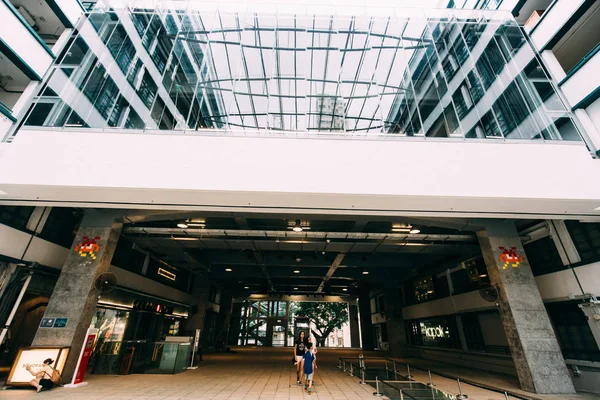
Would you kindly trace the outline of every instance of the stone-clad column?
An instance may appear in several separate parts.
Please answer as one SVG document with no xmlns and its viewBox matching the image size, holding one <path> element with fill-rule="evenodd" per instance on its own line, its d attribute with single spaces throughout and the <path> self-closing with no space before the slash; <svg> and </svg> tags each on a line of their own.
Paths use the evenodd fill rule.
<svg viewBox="0 0 600 400">
<path fill-rule="evenodd" d="M 99 294 L 94 285 L 97 275 L 109 270 L 121 229 L 123 225 L 115 222 L 114 214 L 110 215 L 92 212 L 85 215 L 61 272 L 44 314 L 44 318 L 68 318 L 68 322 L 65 328 L 55 328 L 39 327 L 31 346 L 70 346 L 70 352 L 62 374 L 64 382 L 69 382 L 74 374 L 76 365 L 86 333 L 89 327 L 96 308 Z"/>
<path fill-rule="evenodd" d="M 362 350 L 374 350 L 374 337 L 373 326 L 372 322 L 369 289 L 365 287 L 361 289 L 359 299 L 360 325 L 360 329 L 362 340 Z"/>
<path fill-rule="evenodd" d="M 349 304 L 349 317 L 350 339 L 350 344 L 352 348 L 359 348 L 360 346 L 359 318 L 358 315 L 358 306 L 355 304 Z"/>
<path fill-rule="evenodd" d="M 526 256 L 519 236 L 513 223 L 509 222 L 490 222 L 486 230 L 478 233 L 479 240 L 491 283 L 497 287 L 499 294 L 499 305 L 501 317 L 521 386 L 525 390 L 537 393 L 550 394 L 559 394 L 576 393 L 566 366 L 557 340 Z"/>
<path fill-rule="evenodd" d="M 403 302 L 400 290 L 397 288 L 395 289 L 386 289 L 384 293 L 384 297 L 389 349 L 389 354 L 393 357 L 405 357 L 408 346 L 402 310 Z"/>
</svg>

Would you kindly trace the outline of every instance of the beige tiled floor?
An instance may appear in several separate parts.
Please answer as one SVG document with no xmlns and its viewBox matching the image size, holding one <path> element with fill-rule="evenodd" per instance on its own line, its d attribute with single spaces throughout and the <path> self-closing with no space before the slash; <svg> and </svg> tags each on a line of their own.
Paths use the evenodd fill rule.
<svg viewBox="0 0 600 400">
<path fill-rule="evenodd" d="M 373 399 L 373 387 L 358 385 L 357 380 L 341 372 L 337 367 L 337 358 L 332 354 L 319 357 L 319 365 L 315 378 L 315 392 L 311 395 L 306 394 L 302 388 L 296 384 L 295 368 L 291 361 L 292 349 L 285 349 L 262 348 L 260 349 L 237 349 L 237 354 L 206 355 L 200 368 L 175 375 L 134 375 L 124 376 L 90 375 L 87 379 L 89 386 L 74 389 L 58 388 L 37 394 L 31 389 L 15 389 L 0 392 L 0 399 L 27 399 L 31 398 L 66 399 L 116 399 L 120 400 L 137 399 L 183 400 L 192 399 L 231 399 L 278 400 L 313 399 L 332 400 Z"/>
<path fill-rule="evenodd" d="M 198 370 L 191 370 L 175 375 L 90 375 L 87 379 L 90 385 L 75 389 L 59 388 L 37 394 L 31 389 L 13 389 L 0 392 L 0 399 L 96 399 L 100 400 L 157 399 L 163 400 L 220 399 L 287 400 L 311 399 L 338 400 L 375 399 L 372 386 L 358 385 L 358 379 L 347 375 L 337 368 L 338 357 L 357 357 L 358 351 L 321 349 L 318 356 L 319 367 L 316 372 L 315 381 L 315 393 L 308 395 L 295 382 L 295 368 L 291 362 L 292 349 L 258 348 L 241 348 L 234 354 L 207 355 Z M 469 399 L 480 400 L 505 400 L 504 395 L 467 385 L 463 385 L 464 392 L 469 395 Z M 438 388 L 456 394 L 456 382 L 450 379 L 434 376 L 434 382 Z M 584 395 L 568 396 L 534 396 L 544 400 L 580 400 L 597 399 L 598 397 Z M 412 370 L 415 379 L 423 382 L 427 381 L 426 372 Z M 366 356 L 382 356 L 376 353 L 366 353 Z M 491 383 L 503 383 L 501 379 Z M 506 381 L 507 387 L 511 387 L 511 383 Z"/>
</svg>

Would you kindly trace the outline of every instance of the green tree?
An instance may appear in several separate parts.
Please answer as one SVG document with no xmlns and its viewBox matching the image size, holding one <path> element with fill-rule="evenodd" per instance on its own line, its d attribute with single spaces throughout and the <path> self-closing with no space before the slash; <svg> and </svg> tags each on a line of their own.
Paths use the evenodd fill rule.
<svg viewBox="0 0 600 400">
<path fill-rule="evenodd" d="M 346 303 L 310 302 L 293 302 L 291 305 L 291 311 L 295 316 L 302 317 L 307 317 L 314 325 L 314 329 L 311 330 L 317 342 L 317 346 L 324 346 L 327 338 L 335 328 L 341 329 L 343 324 L 348 322 L 348 307 Z"/>
</svg>

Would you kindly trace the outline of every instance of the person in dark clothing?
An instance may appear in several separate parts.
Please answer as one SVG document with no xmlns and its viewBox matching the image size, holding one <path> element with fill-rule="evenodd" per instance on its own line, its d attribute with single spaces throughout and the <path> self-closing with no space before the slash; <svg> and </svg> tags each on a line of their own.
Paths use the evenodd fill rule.
<svg viewBox="0 0 600 400">
<path fill-rule="evenodd" d="M 303 357 L 306 350 L 307 340 L 305 337 L 305 332 L 301 331 L 299 336 L 295 342 L 294 349 L 294 356 L 296 368 L 297 376 L 297 384 L 301 384 L 300 376 L 302 365 Z"/>
</svg>

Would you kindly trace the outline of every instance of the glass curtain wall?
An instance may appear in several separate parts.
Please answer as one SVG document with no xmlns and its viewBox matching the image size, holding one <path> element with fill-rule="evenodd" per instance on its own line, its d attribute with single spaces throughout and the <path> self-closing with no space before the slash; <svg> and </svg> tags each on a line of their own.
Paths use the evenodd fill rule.
<svg viewBox="0 0 600 400">
<path fill-rule="evenodd" d="M 43 84 L 25 119 L 25 126 L 187 132 L 217 131 L 228 134 L 337 134 L 357 136 L 398 136 L 472 139 L 581 140 L 572 119 L 528 42 L 508 12 L 482 10 L 380 9 L 351 16 L 345 8 L 321 14 L 301 7 L 293 11 L 274 5 L 267 9 L 247 4 L 237 10 L 213 8 L 203 3 L 166 1 L 152 7 L 153 2 L 100 1 L 86 20 L 81 22 Z"/>
<path fill-rule="evenodd" d="M 259 301 L 247 300 L 242 303 L 241 310 L 240 327 L 238 341 L 238 345 L 275 346 L 284 346 L 288 328 L 288 302 L 284 301 Z"/>
</svg>

